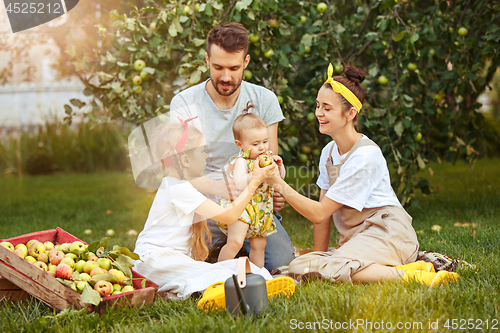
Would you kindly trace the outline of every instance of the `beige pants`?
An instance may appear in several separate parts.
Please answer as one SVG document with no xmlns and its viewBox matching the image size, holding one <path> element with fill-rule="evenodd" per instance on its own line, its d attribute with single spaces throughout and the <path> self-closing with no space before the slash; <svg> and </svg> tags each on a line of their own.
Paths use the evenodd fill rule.
<svg viewBox="0 0 500 333">
<path fill-rule="evenodd" d="M 340 248 L 325 252 L 316 251 L 306 254 L 295 259 L 289 264 L 289 272 L 297 274 L 303 274 L 311 272 L 320 273 L 323 277 L 336 282 L 350 281 L 352 275 L 375 263 L 390 266 L 395 266 L 415 262 L 418 252 L 418 240 L 411 223 L 412 219 L 403 208 L 386 206 L 379 208 L 365 209 L 361 212 L 354 211 L 352 208 L 344 207 L 334 217 L 337 228 L 341 234 Z M 338 228 L 340 224 L 351 227 L 345 228 Z"/>
</svg>

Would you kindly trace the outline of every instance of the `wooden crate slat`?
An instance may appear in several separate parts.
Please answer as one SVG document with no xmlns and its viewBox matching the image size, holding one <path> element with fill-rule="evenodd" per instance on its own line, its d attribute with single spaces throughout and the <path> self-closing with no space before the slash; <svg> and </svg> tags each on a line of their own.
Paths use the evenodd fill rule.
<svg viewBox="0 0 500 333">
<path fill-rule="evenodd" d="M 18 286 L 34 296 L 39 297 L 29 290 L 30 283 L 23 282 L 23 286 L 19 285 L 17 282 L 12 280 L 5 272 L 9 272 L 12 277 L 12 268 L 15 270 L 30 278 L 25 280 L 32 280 L 40 285 L 42 285 L 52 293 L 58 295 L 59 298 L 63 298 L 72 304 L 79 308 L 85 307 L 84 303 L 81 300 L 80 294 L 64 285 L 48 274 L 44 272 L 30 263 L 27 262 L 8 250 L 0 246 L 0 262 L 2 263 L 0 266 L 0 275 L 5 277 Z M 11 266 L 11 268 L 4 266 Z"/>
<path fill-rule="evenodd" d="M 30 294 L 31 294 L 46 304 L 54 308 L 59 311 L 70 308 L 74 305 L 62 298 L 53 293 L 48 287 L 41 285 L 33 281 L 28 278 L 23 274 L 11 268 L 7 265 L 2 262 L 0 265 L 0 273 L 6 278 Z"/>
</svg>

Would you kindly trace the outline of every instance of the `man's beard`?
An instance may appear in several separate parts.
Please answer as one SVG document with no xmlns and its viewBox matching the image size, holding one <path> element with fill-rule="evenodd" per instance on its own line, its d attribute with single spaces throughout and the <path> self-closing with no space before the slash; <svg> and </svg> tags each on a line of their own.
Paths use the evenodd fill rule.
<svg viewBox="0 0 500 333">
<path fill-rule="evenodd" d="M 216 81 L 211 78 L 210 81 L 211 81 L 214 88 L 220 96 L 230 96 L 237 91 L 241 84 L 243 77 L 242 77 L 238 83 L 236 84 L 238 85 L 234 85 L 229 82 L 223 81 L 219 81 L 221 80 Z M 227 91 L 223 91 L 218 88 L 219 84 L 226 84 L 226 83 L 234 87 L 234 88 Z"/>
</svg>

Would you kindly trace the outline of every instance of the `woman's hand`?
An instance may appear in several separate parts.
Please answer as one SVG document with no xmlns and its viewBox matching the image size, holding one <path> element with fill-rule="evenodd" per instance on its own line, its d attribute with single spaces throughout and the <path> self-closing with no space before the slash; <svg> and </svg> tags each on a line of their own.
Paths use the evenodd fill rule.
<svg viewBox="0 0 500 333">
<path fill-rule="evenodd" d="M 266 180 L 271 186 L 275 186 L 277 182 L 281 181 L 282 179 L 280 175 L 280 171 L 278 165 L 273 163 L 272 165 L 274 166 L 274 173 L 267 178 Z"/>
<path fill-rule="evenodd" d="M 255 160 L 254 161 L 254 167 L 252 173 L 252 181 L 257 181 L 258 183 L 259 184 L 263 182 L 267 178 L 272 177 L 276 174 L 277 170 L 277 166 L 274 162 L 272 163 L 268 166 L 261 168 L 259 165 L 259 160 L 257 159 Z"/>
</svg>

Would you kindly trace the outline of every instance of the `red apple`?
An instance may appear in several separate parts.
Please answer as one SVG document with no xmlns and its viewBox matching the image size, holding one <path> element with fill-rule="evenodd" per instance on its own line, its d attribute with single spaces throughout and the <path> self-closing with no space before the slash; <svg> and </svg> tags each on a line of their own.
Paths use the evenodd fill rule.
<svg viewBox="0 0 500 333">
<path fill-rule="evenodd" d="M 56 276 L 63 279 L 71 279 L 73 272 L 72 268 L 69 265 L 62 263 L 56 266 Z"/>
<path fill-rule="evenodd" d="M 103 281 L 99 281 L 94 285 L 94 289 L 100 293 L 101 297 L 104 297 L 109 296 L 112 292 L 113 291 L 113 287 L 111 283 L 107 281 L 101 280 Z"/>
<path fill-rule="evenodd" d="M 94 268 L 93 268 L 89 274 L 92 278 L 95 275 L 102 274 L 106 274 L 107 272 L 108 271 L 100 267 L 96 267 Z"/>
<path fill-rule="evenodd" d="M 50 252 L 49 250 L 49 259 L 50 263 L 54 265 L 58 265 L 65 257 L 66 259 L 64 252 L 60 251 L 62 250 L 55 249 L 55 251 L 51 250 Z"/>
<path fill-rule="evenodd" d="M 259 164 L 260 167 L 265 167 L 271 164 L 272 162 L 272 156 L 271 156 L 267 154 L 262 154 L 258 156 Z"/>
<path fill-rule="evenodd" d="M 39 254 L 44 253 L 46 250 L 45 246 L 40 242 L 35 242 L 29 247 L 28 252 L 32 257 L 37 258 Z"/>
<path fill-rule="evenodd" d="M 48 252 L 44 252 L 39 254 L 37 259 L 42 262 L 47 263 L 49 258 L 48 254 L 46 253 Z"/>
</svg>

